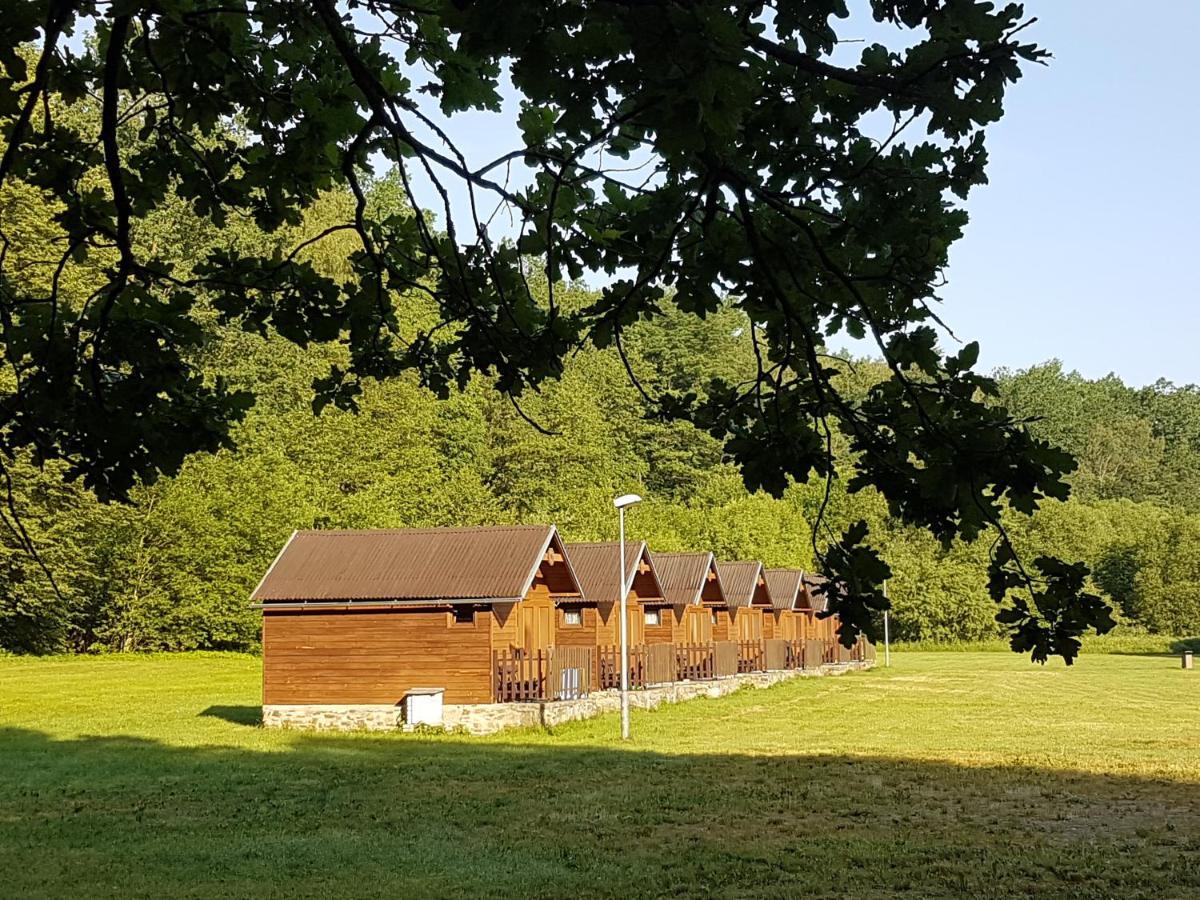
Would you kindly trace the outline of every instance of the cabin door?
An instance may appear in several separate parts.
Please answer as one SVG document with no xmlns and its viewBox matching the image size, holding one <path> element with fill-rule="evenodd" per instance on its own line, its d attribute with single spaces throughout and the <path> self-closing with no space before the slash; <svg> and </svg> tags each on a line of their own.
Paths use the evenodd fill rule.
<svg viewBox="0 0 1200 900">
<path fill-rule="evenodd" d="M 704 642 L 703 616 L 709 614 L 706 609 L 699 607 L 689 607 L 685 619 L 685 642 L 690 643 L 700 643 Z"/>
<path fill-rule="evenodd" d="M 536 651 L 548 648 L 552 644 L 553 630 L 553 605 L 548 602 L 543 603 L 531 598 L 521 604 L 522 622 L 522 637 L 525 650 Z"/>
<path fill-rule="evenodd" d="M 631 598 L 627 604 L 628 639 L 631 646 L 645 644 L 645 613 L 641 605 L 635 598 Z M 616 622 L 617 638 L 616 643 L 619 643 L 619 621 Z"/>
<path fill-rule="evenodd" d="M 748 608 L 739 611 L 737 618 L 739 640 L 746 641 L 754 641 L 762 639 L 762 624 L 761 611 Z"/>
</svg>

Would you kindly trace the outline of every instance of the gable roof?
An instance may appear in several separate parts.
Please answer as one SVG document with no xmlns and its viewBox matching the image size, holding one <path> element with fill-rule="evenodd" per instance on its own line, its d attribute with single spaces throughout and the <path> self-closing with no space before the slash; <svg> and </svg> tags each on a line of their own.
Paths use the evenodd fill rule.
<svg viewBox="0 0 1200 900">
<path fill-rule="evenodd" d="M 804 572 L 800 569 L 767 569 L 764 574 L 775 610 L 792 610 L 798 608 L 800 604 L 804 602 L 803 589 Z"/>
<path fill-rule="evenodd" d="M 566 545 L 566 552 L 586 600 L 601 603 L 615 603 L 620 596 L 627 596 L 639 572 L 639 566 L 643 563 L 649 567 L 649 575 L 653 580 L 656 593 L 644 599 L 661 599 L 665 596 L 657 574 L 653 558 L 649 554 L 645 541 L 626 541 L 625 562 L 626 581 L 625 590 L 621 592 L 618 585 L 618 542 L 571 543 Z"/>
<path fill-rule="evenodd" d="M 562 555 L 571 584 L 579 588 L 554 525 L 524 526 L 382 530 L 311 530 L 294 532 L 251 596 L 253 602 L 290 601 L 341 601 L 372 600 L 428 602 L 518 601 L 529 591 L 543 558 L 552 548 Z"/>
<path fill-rule="evenodd" d="M 824 576 L 819 574 L 805 572 L 803 578 L 805 592 L 808 596 L 808 607 L 815 612 L 822 612 L 827 609 L 828 601 L 825 592 L 828 579 Z"/>
<path fill-rule="evenodd" d="M 759 561 L 742 561 L 738 562 L 718 562 L 717 567 L 725 592 L 729 608 L 740 608 L 752 605 L 758 580 L 763 571 L 763 564 Z M 768 586 L 767 593 L 769 599 L 770 591 Z"/>
<path fill-rule="evenodd" d="M 700 603 L 703 590 L 710 570 L 716 577 L 718 588 L 724 597 L 724 589 L 712 552 L 695 553 L 654 553 L 654 562 L 665 599 L 673 606 L 688 606 Z"/>
</svg>

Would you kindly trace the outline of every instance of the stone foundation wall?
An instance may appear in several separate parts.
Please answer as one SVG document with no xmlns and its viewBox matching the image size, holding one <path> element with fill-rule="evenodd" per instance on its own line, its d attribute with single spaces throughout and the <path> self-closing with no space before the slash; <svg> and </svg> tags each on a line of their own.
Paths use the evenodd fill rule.
<svg viewBox="0 0 1200 900">
<path fill-rule="evenodd" d="M 444 727 L 451 730 L 461 729 L 476 736 L 515 727 L 550 727 L 620 710 L 619 691 L 607 689 L 578 700 L 533 703 L 447 704 L 444 708 Z M 263 724 L 267 727 L 343 731 L 366 730 L 372 731 L 391 730 L 403 727 L 401 705 L 297 705 L 293 706 L 263 706 Z M 870 662 L 850 662 L 823 666 L 817 669 L 777 671 L 744 674 L 712 681 L 683 682 L 630 692 L 630 706 L 634 709 L 653 709 L 664 703 L 675 703 L 702 697 L 718 698 L 746 688 L 765 688 L 794 678 L 841 674 L 851 670 L 871 668 Z"/>
<path fill-rule="evenodd" d="M 402 725 L 402 709 L 400 705 L 263 705 L 263 726 L 275 728 L 299 728 L 328 731 L 391 731 Z"/>
</svg>

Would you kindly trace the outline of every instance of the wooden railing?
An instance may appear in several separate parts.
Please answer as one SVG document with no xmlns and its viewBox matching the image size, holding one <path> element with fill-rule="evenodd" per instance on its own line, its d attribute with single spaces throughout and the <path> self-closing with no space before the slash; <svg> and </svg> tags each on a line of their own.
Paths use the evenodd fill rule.
<svg viewBox="0 0 1200 900">
<path fill-rule="evenodd" d="M 646 645 L 646 684 L 651 685 L 667 684 L 678 680 L 677 674 L 677 645 L 664 643 Z"/>
<path fill-rule="evenodd" d="M 736 641 L 716 641 L 714 645 L 714 677 L 720 678 L 735 676 L 738 672 L 738 646 Z"/>
<path fill-rule="evenodd" d="M 743 641 L 721 641 L 706 643 L 633 645 L 629 649 L 629 688 L 636 689 L 677 682 L 706 680 L 765 670 L 814 669 L 829 663 L 874 660 L 876 648 L 863 637 L 853 647 L 848 649 L 831 639 Z M 535 702 L 586 697 L 593 689 L 607 690 L 620 688 L 620 648 L 613 646 L 596 648 L 566 646 L 534 651 L 497 651 L 493 652 L 494 702 Z"/>
<path fill-rule="evenodd" d="M 781 639 L 766 639 L 763 643 L 764 647 L 763 654 L 764 665 L 766 670 L 782 670 L 787 668 L 788 656 L 788 641 Z"/>
<path fill-rule="evenodd" d="M 601 690 L 610 689 L 620 689 L 620 649 L 617 645 L 598 648 L 598 685 Z M 629 688 L 642 688 L 647 684 L 646 675 L 646 645 L 629 646 Z"/>
<path fill-rule="evenodd" d="M 715 677 L 714 658 L 714 646 L 710 643 L 676 645 L 676 662 L 677 680 L 709 680 Z"/>
<path fill-rule="evenodd" d="M 548 700 L 581 699 L 589 694 L 592 686 L 595 663 L 596 648 L 583 646 L 559 646 L 549 648 L 549 681 L 547 685 Z"/>
<path fill-rule="evenodd" d="M 803 642 L 802 651 L 802 668 L 812 670 L 818 669 L 825 663 L 827 644 L 825 640 L 809 639 Z"/>
<path fill-rule="evenodd" d="M 822 664 L 833 664 L 838 661 L 837 642 L 832 639 L 824 639 L 822 642 Z"/>
<path fill-rule="evenodd" d="M 738 646 L 738 673 L 745 673 L 763 671 L 763 641 L 739 641 Z"/>
<path fill-rule="evenodd" d="M 785 668 L 790 669 L 800 669 L 804 668 L 804 651 L 805 641 L 801 640 L 790 640 L 786 642 L 786 657 Z"/>
<path fill-rule="evenodd" d="M 493 651 L 493 671 L 494 675 L 493 696 L 495 702 L 530 702 L 566 699 L 579 699 L 588 695 L 591 691 L 596 671 L 596 648 L 564 646 L 534 651 Z"/>
<path fill-rule="evenodd" d="M 531 702 L 545 699 L 546 679 L 549 668 L 549 651 L 499 651 L 493 651 L 494 692 L 494 702 Z"/>
</svg>

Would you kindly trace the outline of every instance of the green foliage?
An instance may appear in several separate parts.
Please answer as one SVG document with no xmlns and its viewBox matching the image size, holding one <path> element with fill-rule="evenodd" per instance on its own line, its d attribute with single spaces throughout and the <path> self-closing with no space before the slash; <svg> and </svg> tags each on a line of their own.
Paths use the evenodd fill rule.
<svg viewBox="0 0 1200 900">
<path fill-rule="evenodd" d="M 747 489 L 781 497 L 795 484 L 838 475 L 847 490 L 880 496 L 895 522 L 928 530 L 946 547 L 991 529 L 1003 546 L 990 577 L 1007 626 L 1036 657 L 1073 654 L 1080 632 L 1107 626 L 1078 568 L 1047 557 L 1023 566 L 1000 519 L 1067 496 L 1071 458 L 1013 419 L 996 400 L 996 384 L 976 371 L 977 345 L 946 354 L 937 344 L 930 305 L 967 218 L 963 199 L 986 178 L 986 128 L 1001 118 L 1009 87 L 1049 54 L 1025 38 L 1030 24 L 1020 4 L 875 2 L 852 11 L 841 3 L 483 2 L 226 4 L 17 0 L 0 20 L 0 204 L 21 211 L 18 226 L 0 236 L 0 336 L 11 381 L 0 396 L 0 454 L 56 461 L 102 499 L 124 499 L 186 469 L 192 454 L 231 452 L 261 386 L 208 353 L 232 329 L 307 347 L 319 368 L 303 367 L 313 409 L 349 411 L 393 401 L 371 393 L 374 381 L 424 388 L 444 400 L 455 390 L 497 390 L 484 409 L 489 450 L 452 490 L 474 494 L 478 477 L 508 517 L 559 515 L 580 533 L 602 528 L 605 495 L 620 481 L 643 481 L 684 506 L 720 487 L 692 473 L 733 464 Z M 875 624 L 888 571 L 864 519 L 853 519 L 823 552 L 846 645 Z M 331 507 L 351 521 L 368 521 L 382 502 L 403 519 L 435 514 L 438 501 L 402 499 L 438 465 L 401 440 L 405 460 L 383 455 L 386 487 L 359 490 L 360 473 L 327 463 L 350 499 Z M 519 145 L 487 164 L 468 163 L 448 135 L 459 112 L 504 110 L 499 89 L 505 75 L 519 96 Z M 713 365 L 664 365 L 662 336 L 634 348 L 640 326 L 671 319 L 742 323 L 711 346 Z M 872 339 L 886 374 L 857 395 L 825 347 L 836 334 Z M 643 415 L 698 426 L 702 434 L 613 426 L 640 397 L 616 387 L 649 372 Z M 547 419 L 558 443 L 543 445 L 511 429 L 521 413 Z M 1151 476 L 1105 463 L 1095 490 L 1106 497 L 1124 480 Z M 1147 434 L 1133 427 L 1096 440 L 1143 453 Z M 567 484 L 586 471 L 589 483 L 564 490 L 544 477 L 551 456 Z M 586 275 L 606 285 L 583 303 L 568 293 Z M 191 640 L 238 641 L 228 622 Z M 231 515 L 217 500 L 177 512 Z M 685 350 L 704 332 L 695 323 L 678 331 Z M 508 218 L 520 227 L 506 241 L 490 223 Z M 853 45 L 869 15 L 877 43 Z M 469 191 L 469 214 L 455 214 L 455 189 Z M 763 533 L 743 545 L 772 549 L 780 540 Z M 65 37 L 77 29 L 93 33 L 68 53 Z M 395 171 L 381 193 L 365 173 Z M 33 201 L 55 211 L 46 220 L 26 215 Z M 411 434 L 437 435 L 417 420 Z"/>
</svg>

